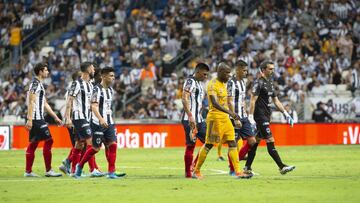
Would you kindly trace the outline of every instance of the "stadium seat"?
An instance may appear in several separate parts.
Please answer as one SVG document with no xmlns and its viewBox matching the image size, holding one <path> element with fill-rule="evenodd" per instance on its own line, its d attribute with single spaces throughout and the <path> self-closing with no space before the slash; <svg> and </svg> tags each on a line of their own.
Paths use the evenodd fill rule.
<svg viewBox="0 0 360 203">
<path fill-rule="evenodd" d="M 50 46 L 57 47 L 58 45 L 63 43 L 63 41 L 64 40 L 56 39 L 50 42 Z"/>
<path fill-rule="evenodd" d="M 64 40 L 72 38 L 74 35 L 74 33 L 72 32 L 65 32 L 67 33 L 63 33 L 60 37 L 61 40 Z"/>
<path fill-rule="evenodd" d="M 118 59 L 120 53 L 117 51 L 113 52 L 112 52 L 111 56 L 113 57 L 111 58 Z"/>
<path fill-rule="evenodd" d="M 48 56 L 49 52 L 53 52 L 54 53 L 55 52 L 55 48 L 51 46 L 46 46 L 48 47 L 43 47 L 40 52 L 40 55 L 44 56 Z"/>
<path fill-rule="evenodd" d="M 336 90 L 336 85 L 332 84 L 326 84 L 325 87 L 325 93 L 328 94 L 334 94 Z"/>
<path fill-rule="evenodd" d="M 340 84 L 336 86 L 336 91 L 338 92 L 347 91 L 347 85 L 345 84 Z"/>
<path fill-rule="evenodd" d="M 93 31 L 89 32 L 88 31 L 87 36 L 89 40 L 93 40 L 96 36 L 96 32 L 91 32 Z"/>
<path fill-rule="evenodd" d="M 95 32 L 96 30 L 96 26 L 94 25 L 86 25 L 85 29 L 86 29 L 87 32 Z"/>
<path fill-rule="evenodd" d="M 67 47 L 72 41 L 72 39 L 66 39 L 63 43 L 63 47 Z"/>
</svg>

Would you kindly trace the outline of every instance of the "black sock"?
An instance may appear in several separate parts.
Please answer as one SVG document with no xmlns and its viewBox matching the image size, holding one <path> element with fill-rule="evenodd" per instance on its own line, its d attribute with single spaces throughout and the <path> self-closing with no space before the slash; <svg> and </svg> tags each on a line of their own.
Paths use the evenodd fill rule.
<svg viewBox="0 0 360 203">
<path fill-rule="evenodd" d="M 267 143 L 267 146 L 268 152 L 273 159 L 276 163 L 281 170 L 285 165 L 282 162 L 280 157 L 276 149 L 275 150 L 274 142 L 271 142 Z"/>
<path fill-rule="evenodd" d="M 249 152 L 248 153 L 248 157 L 246 161 L 246 164 L 245 165 L 248 170 L 251 170 L 251 166 L 256 154 L 256 151 L 259 143 L 255 143 L 251 148 Z"/>
</svg>

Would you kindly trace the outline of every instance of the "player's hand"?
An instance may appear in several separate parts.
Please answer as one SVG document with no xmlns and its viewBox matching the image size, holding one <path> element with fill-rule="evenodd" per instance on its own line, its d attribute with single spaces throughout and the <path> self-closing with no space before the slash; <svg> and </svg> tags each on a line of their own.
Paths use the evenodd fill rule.
<svg viewBox="0 0 360 203">
<path fill-rule="evenodd" d="M 102 118 L 99 120 L 100 125 L 104 128 L 108 128 L 108 125 L 106 121 Z"/>
<path fill-rule="evenodd" d="M 291 128 L 292 126 L 293 128 L 294 122 L 292 118 L 288 113 L 287 111 L 283 111 L 285 112 L 283 113 L 285 117 L 288 124 L 290 124 Z"/>
<path fill-rule="evenodd" d="M 192 140 L 195 142 L 196 140 L 198 131 L 196 127 L 192 128 L 191 128 L 190 132 Z"/>
<path fill-rule="evenodd" d="M 195 120 L 193 116 L 189 116 L 189 124 L 191 129 L 192 129 L 196 128 L 196 124 Z"/>
<path fill-rule="evenodd" d="M 72 123 L 71 119 L 66 119 L 65 122 L 65 126 L 68 128 L 72 128 L 73 127 L 73 123 Z"/>
<path fill-rule="evenodd" d="M 256 121 L 255 123 L 254 117 L 251 113 L 248 117 L 248 119 L 251 125 L 255 125 L 256 127 Z"/>
<path fill-rule="evenodd" d="M 231 112 L 230 116 L 235 120 L 240 120 L 240 116 L 237 114 L 233 112 Z"/>
<path fill-rule="evenodd" d="M 240 120 L 236 120 L 234 121 L 235 125 L 236 128 L 241 128 L 242 126 L 242 124 Z"/>
<path fill-rule="evenodd" d="M 32 120 L 27 120 L 25 127 L 28 131 L 30 131 L 33 125 L 32 122 Z"/>
<path fill-rule="evenodd" d="M 57 117 L 56 116 L 55 121 L 58 125 L 59 126 L 63 125 L 62 124 L 62 120 Z"/>
</svg>

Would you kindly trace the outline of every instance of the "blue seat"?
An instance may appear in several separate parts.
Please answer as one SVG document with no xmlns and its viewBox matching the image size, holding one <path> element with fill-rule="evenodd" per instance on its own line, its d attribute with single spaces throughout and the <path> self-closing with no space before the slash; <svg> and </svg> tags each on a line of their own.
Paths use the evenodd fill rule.
<svg viewBox="0 0 360 203">
<path fill-rule="evenodd" d="M 66 32 L 64 33 L 60 36 L 61 41 L 62 40 L 64 40 L 72 38 L 74 35 L 74 33 L 72 32 Z"/>
<path fill-rule="evenodd" d="M 119 51 L 114 51 L 116 52 L 112 52 L 111 56 L 113 57 L 111 58 L 118 59 L 119 55 L 120 55 Z"/>
</svg>

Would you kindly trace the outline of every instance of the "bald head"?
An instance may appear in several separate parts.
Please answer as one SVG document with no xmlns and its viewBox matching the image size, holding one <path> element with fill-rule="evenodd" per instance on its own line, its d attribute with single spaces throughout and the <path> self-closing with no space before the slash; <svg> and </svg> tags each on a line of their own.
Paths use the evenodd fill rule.
<svg viewBox="0 0 360 203">
<path fill-rule="evenodd" d="M 222 82 L 227 82 L 229 80 L 231 71 L 230 65 L 229 67 L 226 63 L 222 62 L 218 65 L 217 69 L 217 73 L 218 79 Z"/>
</svg>

